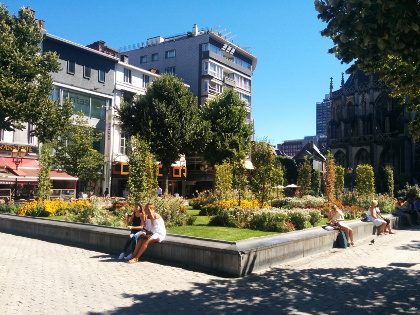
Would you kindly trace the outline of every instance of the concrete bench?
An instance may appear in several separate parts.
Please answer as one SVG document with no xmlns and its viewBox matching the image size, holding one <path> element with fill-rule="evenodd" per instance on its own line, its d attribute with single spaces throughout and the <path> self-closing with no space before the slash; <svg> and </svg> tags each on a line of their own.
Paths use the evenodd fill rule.
<svg viewBox="0 0 420 315">
<path fill-rule="evenodd" d="M 332 249 L 337 236 L 337 231 L 327 231 L 320 227 L 315 227 L 309 229 L 255 238 L 234 242 L 223 241 L 169 234 L 163 242 L 150 245 L 141 259 L 158 261 L 219 275 L 234 277 L 241 277 L 251 273 L 261 271 L 285 262 Z M 127 229 L 68 222 L 40 218 L 26 217 L 8 214 L 0 214 L 0 232 L 10 233 L 93 250 L 110 254 L 118 255 L 123 247 L 129 233 Z M 346 222 L 353 230 L 355 241 L 372 235 L 373 223 L 356 220 Z M 399 218 L 388 215 L 394 229 L 401 223 Z"/>
</svg>

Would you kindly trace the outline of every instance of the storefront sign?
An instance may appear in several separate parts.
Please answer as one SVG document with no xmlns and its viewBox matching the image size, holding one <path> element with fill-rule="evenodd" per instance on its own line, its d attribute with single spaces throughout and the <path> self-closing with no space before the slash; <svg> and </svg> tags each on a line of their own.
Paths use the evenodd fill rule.
<svg viewBox="0 0 420 315">
<path fill-rule="evenodd" d="M 5 151 L 10 152 L 15 149 L 19 151 L 20 148 L 25 149 L 27 153 L 38 153 L 38 148 L 35 146 L 22 146 L 11 144 L 0 144 L 0 151 Z"/>
</svg>

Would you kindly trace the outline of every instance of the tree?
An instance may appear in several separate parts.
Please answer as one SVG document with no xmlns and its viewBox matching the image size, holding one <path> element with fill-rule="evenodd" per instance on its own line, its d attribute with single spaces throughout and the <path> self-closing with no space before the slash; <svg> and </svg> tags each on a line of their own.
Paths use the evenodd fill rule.
<svg viewBox="0 0 420 315">
<path fill-rule="evenodd" d="M 51 154 L 52 148 L 51 141 L 42 145 L 41 148 L 39 160 L 40 166 L 40 170 L 38 174 L 38 195 L 40 199 L 47 200 L 49 199 L 52 186 L 50 179 L 50 172 L 52 168 L 53 162 L 53 157 Z"/>
<path fill-rule="evenodd" d="M 0 129 L 7 130 L 23 129 L 23 122 L 27 122 L 36 126 L 43 118 L 48 117 L 51 110 L 57 106 L 50 98 L 53 87 L 52 80 L 50 73 L 59 71 L 59 62 L 56 54 L 51 52 L 40 53 L 41 49 L 42 35 L 41 30 L 31 10 L 27 8 L 21 8 L 17 16 L 10 16 L 5 4 L 0 4 Z"/>
<path fill-rule="evenodd" d="M 162 191 L 167 192 L 167 184 L 168 168 L 179 159 L 182 154 L 195 153 L 203 142 L 206 137 L 206 131 L 203 125 L 198 118 L 198 108 L 196 98 L 184 84 L 182 80 L 168 74 L 164 74 L 156 78 L 148 88 L 145 95 L 141 97 L 132 104 L 123 103 L 118 113 L 124 131 L 132 135 L 138 135 L 145 141 L 150 144 L 150 150 L 160 162 L 162 165 L 164 186 Z"/>
<path fill-rule="evenodd" d="M 336 198 L 339 199 L 343 193 L 344 191 L 344 167 L 340 166 L 342 165 L 337 165 L 336 168 L 336 173 L 335 188 Z"/>
<path fill-rule="evenodd" d="M 94 128 L 88 125 L 87 121 L 82 112 L 79 112 L 76 117 L 71 119 L 66 133 L 62 134 L 57 143 L 55 157 L 55 163 L 69 174 L 79 178 L 79 191 L 81 182 L 94 182 L 102 177 L 101 172 L 99 172 L 100 168 L 104 163 L 104 156 L 93 148 L 94 142 L 98 141 L 102 139 L 102 134 L 95 132 Z"/>
<path fill-rule="evenodd" d="M 312 167 L 309 160 L 305 157 L 305 160 L 298 165 L 298 174 L 297 185 L 299 186 L 298 190 L 301 197 L 309 194 L 309 190 L 311 186 L 311 179 Z"/>
<path fill-rule="evenodd" d="M 324 180 L 324 195 L 328 202 L 333 203 L 335 200 L 335 192 L 336 170 L 334 158 L 329 152 L 326 156 L 325 169 L 323 180 Z"/>
<path fill-rule="evenodd" d="M 357 179 L 356 177 L 357 193 L 360 195 L 373 195 L 375 192 L 375 179 L 372 165 L 364 164 L 362 165 L 358 165 L 356 169 L 356 173 Z"/>
<path fill-rule="evenodd" d="M 206 104 L 200 108 L 200 118 L 209 124 L 210 128 L 208 132 L 208 141 L 205 145 L 202 154 L 205 160 L 212 165 L 219 164 L 226 160 L 233 162 L 234 160 L 243 161 L 250 150 L 250 138 L 253 133 L 252 126 L 246 121 L 247 117 L 247 112 L 245 108 L 245 102 L 241 101 L 237 92 L 232 89 L 225 89 L 222 94 L 207 100 Z"/>
<path fill-rule="evenodd" d="M 150 146 L 137 135 L 132 137 L 131 141 L 129 143 L 128 154 L 130 171 L 128 176 L 127 185 L 129 193 L 129 198 L 130 202 L 140 202 L 156 194 L 156 187 L 158 186 L 157 179 L 158 168 L 155 160 L 153 154 L 150 153 Z"/>
<path fill-rule="evenodd" d="M 251 146 L 251 160 L 255 168 L 252 173 L 251 183 L 251 187 L 259 202 L 262 207 L 264 201 L 268 200 L 271 192 L 272 186 L 272 172 L 274 165 L 275 159 L 274 154 L 271 148 L 268 143 L 264 142 L 253 142 Z"/>
<path fill-rule="evenodd" d="M 220 194 L 221 199 L 226 199 L 227 193 L 231 191 L 232 187 L 233 179 L 233 168 L 231 164 L 227 161 L 226 161 L 221 164 L 217 164 L 215 165 L 214 188 L 216 192 Z"/>
<path fill-rule="evenodd" d="M 389 165 L 386 165 L 384 168 L 384 172 L 386 177 L 387 187 L 387 189 L 389 196 L 394 197 L 394 180 L 393 171 L 393 167 Z"/>
<path fill-rule="evenodd" d="M 363 1 L 359 0 L 315 0 L 315 8 L 319 13 L 318 18 L 327 23 L 327 27 L 321 31 L 321 36 L 330 37 L 335 45 L 328 52 L 333 54 L 344 63 L 354 62 L 346 72 L 353 73 L 359 69 L 367 74 L 379 73 L 379 79 L 384 81 L 387 86 L 393 89 L 391 96 L 400 98 L 404 102 L 409 95 L 409 101 L 408 110 L 415 112 L 420 111 L 418 99 L 420 95 L 420 78 L 419 74 L 420 64 L 420 2 L 415 0 L 387 0 L 375 1 L 367 0 Z M 410 131 L 415 140 L 420 140 L 420 115 L 410 123 Z"/>
</svg>

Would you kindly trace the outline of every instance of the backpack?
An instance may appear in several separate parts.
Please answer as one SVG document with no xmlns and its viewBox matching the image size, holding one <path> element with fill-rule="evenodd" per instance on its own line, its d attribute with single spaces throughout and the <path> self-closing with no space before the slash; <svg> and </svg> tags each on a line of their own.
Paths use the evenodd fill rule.
<svg viewBox="0 0 420 315">
<path fill-rule="evenodd" d="M 342 248 L 347 248 L 348 246 L 347 238 L 346 237 L 345 232 L 340 230 L 338 233 L 336 244 L 337 244 L 337 247 Z"/>
</svg>

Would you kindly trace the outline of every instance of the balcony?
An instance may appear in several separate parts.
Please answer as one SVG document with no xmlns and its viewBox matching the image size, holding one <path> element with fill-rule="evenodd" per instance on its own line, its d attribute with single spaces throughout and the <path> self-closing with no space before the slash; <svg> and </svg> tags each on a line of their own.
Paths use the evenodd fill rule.
<svg viewBox="0 0 420 315">
<path fill-rule="evenodd" d="M 234 78 L 226 77 L 225 75 L 224 79 L 224 83 L 227 85 L 234 87 L 236 87 L 236 83 Z"/>
</svg>

